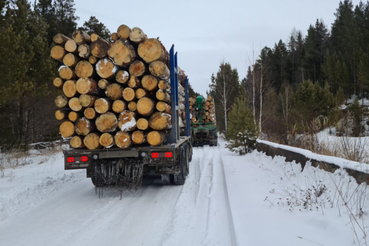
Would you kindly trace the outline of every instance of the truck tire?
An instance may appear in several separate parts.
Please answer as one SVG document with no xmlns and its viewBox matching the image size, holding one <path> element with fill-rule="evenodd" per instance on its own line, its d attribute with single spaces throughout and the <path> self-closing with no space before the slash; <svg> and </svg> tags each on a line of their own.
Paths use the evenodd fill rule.
<svg viewBox="0 0 369 246">
<path fill-rule="evenodd" d="M 97 187 L 103 187 L 103 184 L 99 183 L 96 179 L 95 177 L 91 177 L 91 180 L 94 186 Z"/>
<path fill-rule="evenodd" d="M 181 146 L 180 159 L 180 173 L 174 175 L 174 184 L 177 185 L 182 185 L 185 183 L 186 177 L 186 172 L 187 174 L 186 168 L 188 165 L 188 157 L 186 149 L 186 145 L 182 145 L 184 146 Z"/>
</svg>

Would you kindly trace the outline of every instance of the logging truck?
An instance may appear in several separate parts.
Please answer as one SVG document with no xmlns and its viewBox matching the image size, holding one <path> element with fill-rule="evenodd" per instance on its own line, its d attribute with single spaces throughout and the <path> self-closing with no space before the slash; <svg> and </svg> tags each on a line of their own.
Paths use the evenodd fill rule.
<svg viewBox="0 0 369 246">
<path fill-rule="evenodd" d="M 189 83 L 187 77 L 177 64 L 177 54 L 172 46 L 169 53 L 158 39 L 150 39 L 137 27 L 131 29 L 122 24 L 116 33 L 112 34 L 110 43 L 95 35 L 90 36 L 82 30 L 76 30 L 73 34 L 73 39 L 60 34 L 56 35 L 53 40 L 56 45 L 51 50 L 52 59 L 63 61 L 64 66 L 59 69 L 59 77 L 54 79 L 54 85 L 62 90 L 63 94 L 54 99 L 58 109 L 55 114 L 56 119 L 61 121 L 59 129 L 61 136 L 70 140 L 70 149 L 64 151 L 64 170 L 85 169 L 88 177 L 96 187 L 113 186 L 134 190 L 140 187 L 144 175 L 153 174 L 159 175 L 163 184 L 183 185 L 189 172 L 189 163 L 192 158 L 192 148 L 189 103 Z"/>
</svg>

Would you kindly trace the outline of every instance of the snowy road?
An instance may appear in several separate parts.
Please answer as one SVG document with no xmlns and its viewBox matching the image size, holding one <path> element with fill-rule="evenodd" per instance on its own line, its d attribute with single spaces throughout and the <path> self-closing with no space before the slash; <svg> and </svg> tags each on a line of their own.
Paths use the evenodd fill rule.
<svg viewBox="0 0 369 246">
<path fill-rule="evenodd" d="M 121 201 L 119 191 L 112 189 L 104 189 L 103 195 L 100 199 L 91 183 L 90 179 L 85 179 L 80 171 L 76 171 L 74 175 L 79 178 L 75 181 L 67 184 L 35 204 L 30 206 L 0 222 L 0 245 L 7 245 L 139 245 L 236 245 L 236 237 L 232 219 L 219 147 L 206 147 L 195 148 L 189 175 L 184 186 L 162 186 L 160 180 L 152 178 L 145 179 L 142 188 L 135 193 L 125 191 Z M 44 188 L 49 189 L 52 182 L 48 185 L 37 186 L 35 193 Z M 13 200 L 19 203 L 27 202 L 19 198 Z M 38 172 L 32 173 L 33 179 L 37 179 Z M 56 161 L 58 165 L 63 166 L 62 159 Z"/>
</svg>

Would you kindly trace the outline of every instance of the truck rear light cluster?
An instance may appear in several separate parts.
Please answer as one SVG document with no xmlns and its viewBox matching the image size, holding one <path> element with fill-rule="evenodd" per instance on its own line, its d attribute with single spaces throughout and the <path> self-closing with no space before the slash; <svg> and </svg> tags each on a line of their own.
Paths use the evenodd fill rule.
<svg viewBox="0 0 369 246">
<path fill-rule="evenodd" d="M 151 157 L 154 159 L 156 159 L 160 157 L 171 158 L 173 157 L 173 153 L 171 152 L 153 152 L 152 154 L 151 152 Z"/>
<path fill-rule="evenodd" d="M 68 157 L 67 160 L 68 163 L 74 162 L 75 158 L 73 157 Z"/>
<path fill-rule="evenodd" d="M 159 157 L 159 153 L 151 153 L 151 157 L 155 159 Z"/>
<path fill-rule="evenodd" d="M 77 157 L 67 157 L 67 163 L 70 163 L 78 161 L 83 162 L 87 162 L 88 160 L 88 156 L 80 156 L 79 158 Z"/>
</svg>

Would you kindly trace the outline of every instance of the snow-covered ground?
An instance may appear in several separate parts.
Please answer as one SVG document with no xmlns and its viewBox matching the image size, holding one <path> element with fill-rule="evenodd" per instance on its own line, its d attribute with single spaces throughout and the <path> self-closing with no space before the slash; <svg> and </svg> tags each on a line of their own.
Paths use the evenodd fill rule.
<svg viewBox="0 0 369 246">
<path fill-rule="evenodd" d="M 146 178 L 141 189 L 134 193 L 124 192 L 121 200 L 119 191 L 112 189 L 105 189 L 100 199 L 90 180 L 85 178 L 84 170 L 64 171 L 62 153 L 36 155 L 27 159 L 26 165 L 0 170 L 0 245 L 8 246 L 23 245 L 194 245 L 250 245 L 254 246 L 297 245 L 333 245 L 337 246 L 358 245 L 365 245 L 364 233 L 361 229 L 367 227 L 367 185 L 359 185 L 343 171 L 339 170 L 332 174 L 320 170 L 309 165 L 302 171 L 300 165 L 295 163 L 286 163 L 282 157 L 271 158 L 262 153 L 255 151 L 245 156 L 238 156 L 224 148 L 224 143 L 221 139 L 218 147 L 207 146 L 194 148 L 193 160 L 190 164 L 190 173 L 184 186 L 162 186 L 159 179 Z"/>
</svg>

